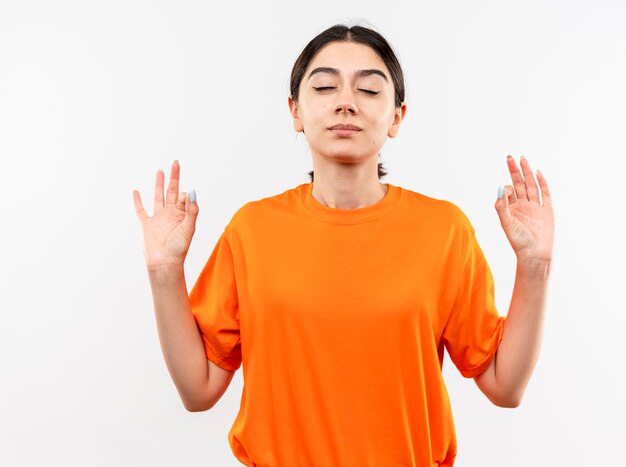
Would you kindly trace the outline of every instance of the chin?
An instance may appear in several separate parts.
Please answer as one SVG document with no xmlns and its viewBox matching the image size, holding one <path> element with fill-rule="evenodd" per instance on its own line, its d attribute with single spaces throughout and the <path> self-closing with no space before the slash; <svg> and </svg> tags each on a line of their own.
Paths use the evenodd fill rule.
<svg viewBox="0 0 626 467">
<path fill-rule="evenodd" d="M 341 163 L 345 163 L 350 164 L 360 162 L 366 160 L 369 156 L 365 154 L 356 151 L 342 150 L 335 150 L 337 151 L 322 152 L 321 154 L 324 158 L 332 160 Z"/>
</svg>

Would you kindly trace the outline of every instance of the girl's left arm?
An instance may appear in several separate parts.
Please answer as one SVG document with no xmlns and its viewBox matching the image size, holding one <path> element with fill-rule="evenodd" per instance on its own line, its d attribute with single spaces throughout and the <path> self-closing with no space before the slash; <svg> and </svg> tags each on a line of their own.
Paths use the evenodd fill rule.
<svg viewBox="0 0 626 467">
<path fill-rule="evenodd" d="M 507 156 L 507 162 L 513 184 L 500 189 L 495 207 L 504 231 L 517 257 L 516 277 L 509 309 L 505 322 L 502 339 L 491 365 L 481 374 L 473 378 L 481 390 L 494 404 L 503 407 L 515 407 L 519 406 L 538 359 L 542 342 L 548 284 L 550 273 L 554 235 L 554 220 L 551 197 L 545 177 L 538 170 L 536 182 L 529 164 L 523 156 L 520 160 L 521 172 L 512 156 Z"/>
</svg>

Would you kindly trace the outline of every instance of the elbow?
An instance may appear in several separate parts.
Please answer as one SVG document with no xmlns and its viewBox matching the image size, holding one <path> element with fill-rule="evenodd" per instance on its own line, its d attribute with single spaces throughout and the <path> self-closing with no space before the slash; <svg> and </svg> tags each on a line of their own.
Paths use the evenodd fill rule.
<svg viewBox="0 0 626 467">
<path fill-rule="evenodd" d="M 210 410 L 215 404 L 215 402 L 211 402 L 207 400 L 190 400 L 182 399 L 183 404 L 185 408 L 188 412 L 204 412 Z"/>
<path fill-rule="evenodd" d="M 507 408 L 511 409 L 519 407 L 521 405 L 521 401 L 506 401 L 508 402 L 500 403 L 495 403 L 495 405 L 501 408 Z"/>
<path fill-rule="evenodd" d="M 205 405 L 194 404 L 183 402 L 183 404 L 185 408 L 188 412 L 204 412 L 210 410 L 212 407 L 212 405 L 203 404 Z"/>
<path fill-rule="evenodd" d="M 194 406 L 189 404 L 183 403 L 183 404 L 185 408 L 188 412 L 202 412 L 207 410 L 208 409 L 204 409 L 198 406 Z"/>
<path fill-rule="evenodd" d="M 517 408 L 521 405 L 522 401 L 522 395 L 510 395 L 507 397 L 501 397 L 496 400 L 492 400 L 492 403 L 498 407 L 503 408 Z"/>
</svg>

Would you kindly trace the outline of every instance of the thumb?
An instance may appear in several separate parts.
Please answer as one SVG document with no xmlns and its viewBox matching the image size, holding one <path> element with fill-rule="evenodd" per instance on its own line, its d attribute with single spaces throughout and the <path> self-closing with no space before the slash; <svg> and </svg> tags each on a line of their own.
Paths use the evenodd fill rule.
<svg viewBox="0 0 626 467">
<path fill-rule="evenodd" d="M 196 221 L 198 215 L 199 209 L 196 199 L 196 194 L 195 190 L 191 190 L 185 200 L 185 217 L 182 222 L 183 225 L 187 231 L 191 232 L 195 231 L 195 227 Z"/>
<path fill-rule="evenodd" d="M 513 222 L 513 217 L 510 211 L 509 206 L 509 196 L 511 196 L 509 192 L 509 186 L 503 187 L 499 185 L 498 194 L 498 198 L 495 203 L 495 208 L 498 214 L 502 226 L 506 232 Z"/>
</svg>

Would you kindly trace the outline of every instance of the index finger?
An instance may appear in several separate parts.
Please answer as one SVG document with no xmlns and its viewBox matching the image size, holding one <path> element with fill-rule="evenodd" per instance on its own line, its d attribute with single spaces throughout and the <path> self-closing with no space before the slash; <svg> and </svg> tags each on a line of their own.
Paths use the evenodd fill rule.
<svg viewBox="0 0 626 467">
<path fill-rule="evenodd" d="M 179 182 L 180 168 L 178 160 L 174 160 L 171 170 L 170 180 L 168 186 L 167 194 L 166 199 L 166 206 L 175 206 L 178 196 Z"/>
<path fill-rule="evenodd" d="M 508 166 L 511 176 L 517 200 L 527 200 L 528 198 L 526 188 L 526 184 L 519 169 L 515 160 L 510 154 L 507 158 L 507 162 Z"/>
</svg>

